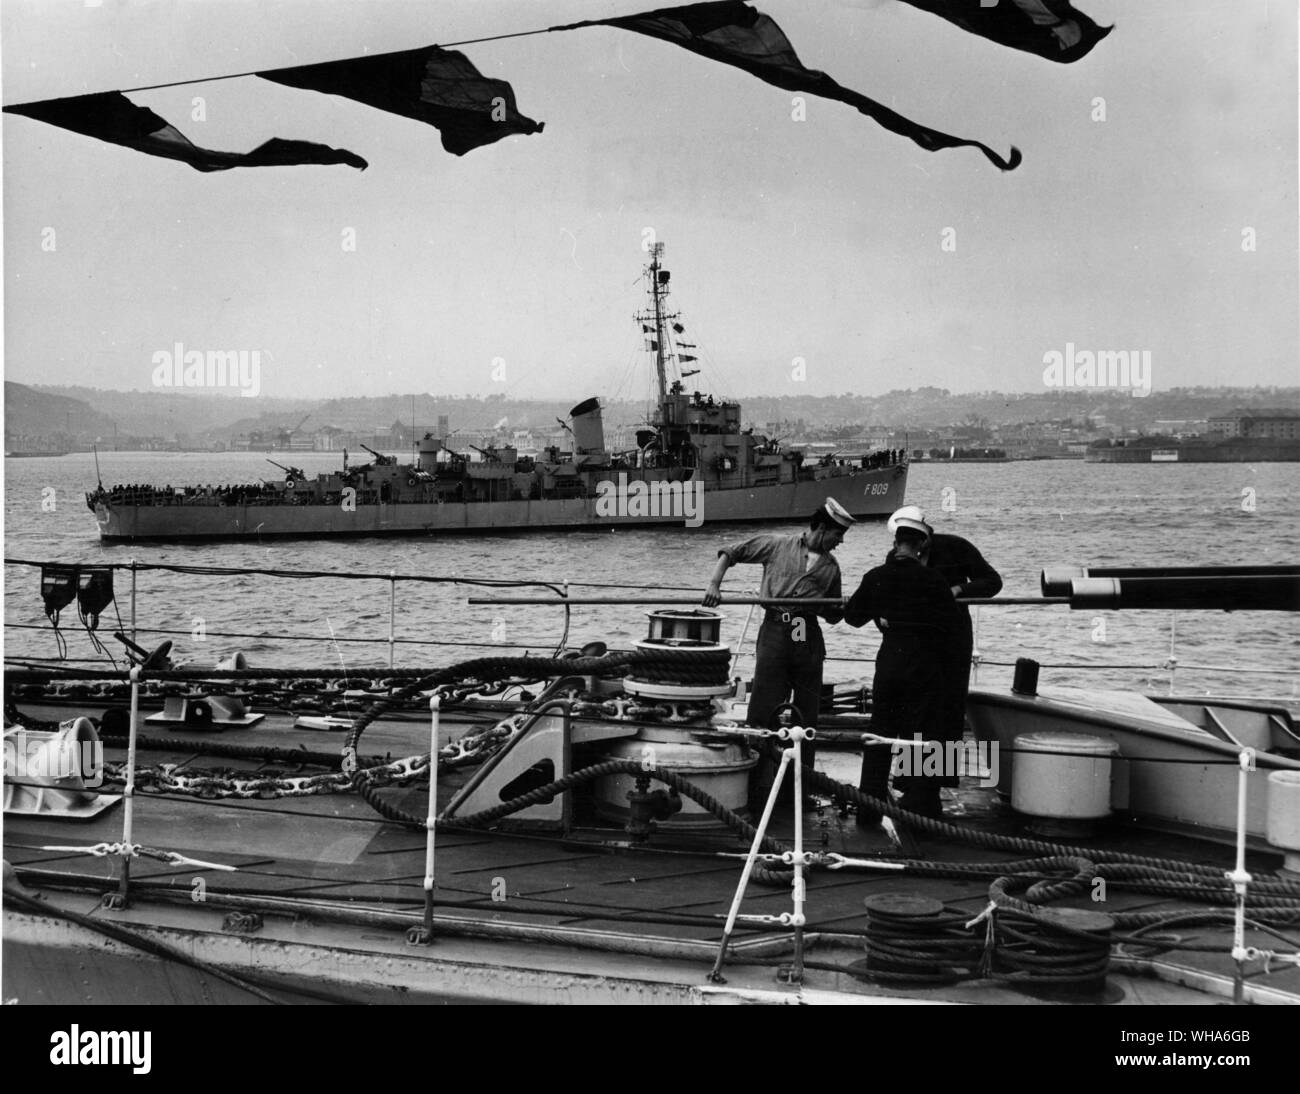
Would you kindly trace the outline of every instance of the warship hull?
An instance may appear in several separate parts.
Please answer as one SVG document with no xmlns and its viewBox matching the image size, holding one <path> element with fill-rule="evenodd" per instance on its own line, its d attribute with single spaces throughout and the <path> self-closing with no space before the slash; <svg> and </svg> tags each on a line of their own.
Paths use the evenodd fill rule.
<svg viewBox="0 0 1300 1094">
<path fill-rule="evenodd" d="M 170 541 L 280 537 L 330 537 L 431 534 L 491 531 L 498 532 L 595 527 L 677 526 L 715 523 L 804 521 L 831 496 L 857 518 L 884 517 L 904 504 L 907 470 L 905 464 L 870 470 L 863 469 L 775 485 L 701 490 L 697 515 L 680 511 L 651 514 L 635 503 L 622 505 L 612 514 L 598 497 L 457 502 L 357 504 L 351 511 L 337 504 L 141 505 L 96 504 L 94 510 L 102 541 Z"/>
</svg>

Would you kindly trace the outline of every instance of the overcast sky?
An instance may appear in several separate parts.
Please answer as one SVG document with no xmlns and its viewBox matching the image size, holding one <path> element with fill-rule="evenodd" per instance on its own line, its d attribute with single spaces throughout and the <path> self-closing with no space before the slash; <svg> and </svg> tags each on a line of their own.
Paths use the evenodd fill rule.
<svg viewBox="0 0 1300 1094">
<path fill-rule="evenodd" d="M 454 158 L 431 128 L 345 100 L 244 78 L 135 94 L 202 147 L 245 152 L 274 135 L 352 149 L 372 165 L 239 169 L 213 175 L 10 115 L 3 118 L 5 377 L 21 382 L 149 389 L 157 349 L 259 350 L 263 394 L 503 393 L 519 397 L 639 396 L 646 388 L 643 342 L 635 324 L 644 228 L 664 241 L 677 305 L 719 393 L 875 394 L 925 385 L 967 390 L 1042 391 L 1045 353 L 1078 349 L 1150 351 L 1152 386 L 1300 383 L 1297 260 L 1297 8 L 1286 0 L 1080 0 L 1078 7 L 1116 30 L 1082 61 L 1065 67 L 998 46 L 893 0 L 846 3 L 755 0 L 785 30 L 803 62 L 931 127 L 1025 154 L 1019 171 L 1002 174 L 973 149 L 927 153 L 843 105 L 808 97 L 805 120 L 794 120 L 791 94 L 669 44 L 609 27 L 465 46 L 480 71 L 512 82 L 520 110 L 547 128 Z M 3 1 L 4 104 L 404 49 L 652 8 L 655 2 L 432 2 L 424 0 Z"/>
</svg>

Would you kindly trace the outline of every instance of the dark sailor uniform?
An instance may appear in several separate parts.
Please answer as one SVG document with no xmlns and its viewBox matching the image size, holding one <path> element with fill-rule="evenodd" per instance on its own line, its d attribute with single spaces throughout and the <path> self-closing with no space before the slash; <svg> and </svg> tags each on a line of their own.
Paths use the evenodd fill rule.
<svg viewBox="0 0 1300 1094">
<path fill-rule="evenodd" d="M 950 706 L 952 651 L 962 627 L 962 615 L 945 577 L 938 570 L 927 567 L 915 558 L 890 555 L 884 564 L 867 572 L 845 608 L 845 620 L 856 628 L 874 620 L 883 637 L 877 656 L 872 695 L 872 733 L 911 741 L 917 734 L 924 740 L 938 740 Z M 862 789 L 873 796 L 882 797 L 888 767 L 882 780 L 880 763 L 888 746 L 864 749 Z M 934 789 L 943 784 L 933 776 L 915 775 L 897 777 L 894 785 L 901 791 Z"/>
<path fill-rule="evenodd" d="M 929 569 L 939 573 L 948 587 L 961 587 L 960 597 L 995 597 L 1004 585 L 1000 575 L 983 557 L 977 548 L 963 537 L 935 532 L 931 538 L 926 564 Z M 942 684 L 943 691 L 942 712 L 939 717 L 937 739 L 941 741 L 961 741 L 964 732 L 973 643 L 971 617 L 966 605 L 957 605 L 961 623 L 948 652 Z M 956 775 L 948 775 L 940 782 L 941 786 L 957 786 Z"/>
</svg>

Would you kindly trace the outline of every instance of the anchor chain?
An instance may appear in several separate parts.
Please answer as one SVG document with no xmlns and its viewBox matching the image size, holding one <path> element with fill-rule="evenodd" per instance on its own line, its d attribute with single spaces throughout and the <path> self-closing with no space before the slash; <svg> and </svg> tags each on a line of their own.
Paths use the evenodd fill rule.
<svg viewBox="0 0 1300 1094">
<path fill-rule="evenodd" d="M 142 793 L 180 795 L 204 799 L 236 798 L 241 799 L 271 799 L 354 792 L 352 779 L 338 771 L 306 776 L 292 776 L 270 771 L 239 776 L 230 769 L 182 769 L 182 765 L 165 763 L 136 769 L 136 790 Z M 439 767 L 459 767 L 481 762 L 497 751 L 513 734 L 519 715 L 486 729 L 467 734 L 439 750 Z M 428 753 L 375 764 L 365 768 L 367 776 L 375 786 L 399 786 L 427 776 L 430 767 Z M 126 782 L 125 763 L 107 762 L 104 768 L 104 783 L 116 785 Z"/>
<path fill-rule="evenodd" d="M 181 765 L 165 763 L 136 770 L 136 791 L 149 794 L 173 794 L 205 799 L 231 798 L 248 799 L 271 799 L 351 792 L 351 780 L 338 771 L 310 776 L 287 776 L 276 773 L 265 773 L 243 776 L 235 775 L 228 769 L 191 769 L 191 774 L 180 774 Z M 427 755 L 409 757 L 365 769 L 381 785 L 399 785 L 428 773 L 429 763 Z M 126 780 L 126 764 L 110 762 L 105 764 L 104 781 L 108 784 L 124 784 Z"/>
</svg>

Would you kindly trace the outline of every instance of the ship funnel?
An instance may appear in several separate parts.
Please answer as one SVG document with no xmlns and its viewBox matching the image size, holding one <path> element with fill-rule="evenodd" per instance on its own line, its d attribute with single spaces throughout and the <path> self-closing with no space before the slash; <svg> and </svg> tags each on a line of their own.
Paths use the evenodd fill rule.
<svg viewBox="0 0 1300 1094">
<path fill-rule="evenodd" d="M 434 437 L 430 434 L 426 434 L 419 444 L 418 450 L 419 456 L 418 462 L 420 470 L 434 472 L 437 468 L 437 455 L 443 446 L 441 440 Z"/>
<path fill-rule="evenodd" d="M 575 455 L 603 455 L 605 450 L 601 407 L 597 398 L 593 397 L 584 401 L 573 408 L 570 412 L 574 442 Z"/>
</svg>

